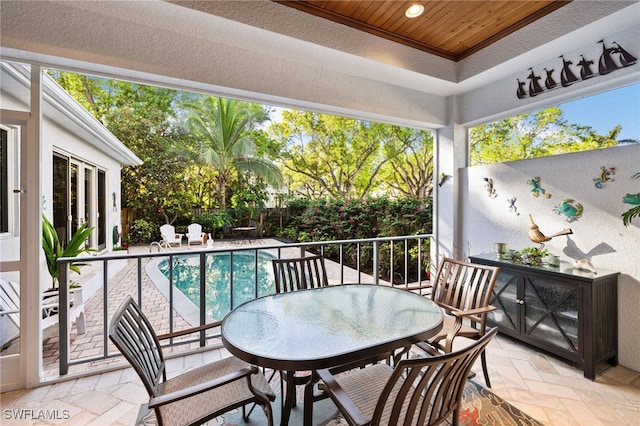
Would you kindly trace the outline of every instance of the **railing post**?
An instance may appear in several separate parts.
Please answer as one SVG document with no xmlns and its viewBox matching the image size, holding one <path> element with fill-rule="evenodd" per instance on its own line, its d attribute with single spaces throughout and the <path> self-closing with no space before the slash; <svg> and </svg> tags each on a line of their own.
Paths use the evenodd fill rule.
<svg viewBox="0 0 640 426">
<path fill-rule="evenodd" d="M 373 246 L 373 266 L 374 284 L 377 285 L 379 284 L 379 275 L 380 277 L 379 268 L 379 246 L 380 242 L 378 241 L 374 241 Z"/>
<path fill-rule="evenodd" d="M 59 279 L 58 285 L 59 289 L 58 294 L 58 314 L 59 346 L 60 361 L 59 365 L 60 371 L 60 375 L 65 375 L 68 373 L 69 361 L 69 353 L 70 349 L 69 336 L 70 330 L 68 318 L 69 300 L 68 282 L 69 268 L 69 263 L 65 261 L 59 261 Z"/>
<path fill-rule="evenodd" d="M 205 252 L 200 253 L 199 259 L 200 299 L 200 325 L 206 324 L 206 265 Z M 200 346 L 203 347 L 206 345 L 206 333 L 204 329 L 200 333 Z"/>
<path fill-rule="evenodd" d="M 109 306 L 108 299 L 109 292 L 108 291 L 108 260 L 106 257 L 103 262 L 103 306 L 105 307 L 103 310 L 103 323 L 106 325 L 103 329 L 103 353 L 108 356 L 108 352 L 109 340 L 108 335 L 109 313 L 107 307 Z M 141 304 L 138 306 L 142 306 Z"/>
</svg>

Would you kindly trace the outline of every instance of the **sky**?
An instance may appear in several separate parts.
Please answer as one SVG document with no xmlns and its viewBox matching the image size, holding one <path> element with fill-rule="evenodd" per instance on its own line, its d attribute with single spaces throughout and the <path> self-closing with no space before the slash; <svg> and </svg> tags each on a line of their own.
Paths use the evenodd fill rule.
<svg viewBox="0 0 640 426">
<path fill-rule="evenodd" d="M 566 120 L 571 124 L 578 124 L 591 126 L 601 135 L 606 134 L 618 124 L 622 125 L 622 130 L 617 140 L 629 139 L 640 140 L 640 82 L 632 85 L 613 90 L 560 105 Z"/>
</svg>

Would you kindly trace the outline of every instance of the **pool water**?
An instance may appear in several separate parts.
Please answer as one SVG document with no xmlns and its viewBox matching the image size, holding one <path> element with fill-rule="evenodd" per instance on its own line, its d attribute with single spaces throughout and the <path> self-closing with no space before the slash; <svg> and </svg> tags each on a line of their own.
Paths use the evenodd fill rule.
<svg viewBox="0 0 640 426">
<path fill-rule="evenodd" d="M 256 297 L 256 252 L 246 253 L 233 253 L 233 295 L 231 291 L 231 257 L 229 253 L 213 253 L 205 255 L 206 272 L 206 303 L 207 315 L 215 320 L 221 320 L 231 309 L 231 294 L 233 298 L 233 308 Z M 198 307 L 200 303 L 200 278 L 199 255 L 190 256 L 174 256 L 173 265 L 173 285 Z M 271 261 L 275 256 L 265 252 L 258 252 L 257 269 L 258 267 L 257 296 L 259 297 L 275 293 L 275 285 Z M 169 260 L 164 260 L 158 263 L 159 270 L 169 279 Z"/>
</svg>

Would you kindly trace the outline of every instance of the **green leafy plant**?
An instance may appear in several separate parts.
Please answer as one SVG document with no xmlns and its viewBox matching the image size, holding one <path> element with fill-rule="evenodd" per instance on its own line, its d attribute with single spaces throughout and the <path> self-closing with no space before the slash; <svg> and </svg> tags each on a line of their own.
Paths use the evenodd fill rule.
<svg viewBox="0 0 640 426">
<path fill-rule="evenodd" d="M 506 255 L 506 259 L 516 263 L 522 263 L 520 264 L 539 266 L 544 262 L 541 260 L 549 254 L 548 250 L 542 248 L 534 247 L 528 247 L 519 251 L 515 251 L 510 253 Z"/>
<path fill-rule="evenodd" d="M 215 238 L 217 233 L 221 232 L 224 226 L 232 226 L 233 221 L 229 212 L 225 210 L 223 212 L 222 210 L 214 213 L 205 213 L 195 218 L 196 222 L 201 224 L 206 233 L 210 229 L 214 238 Z"/>
<path fill-rule="evenodd" d="M 633 207 L 628 210 L 622 214 L 623 222 L 624 226 L 628 226 L 633 218 L 640 217 L 640 205 Z M 633 194 L 628 194 L 623 198 L 623 202 L 627 202 L 631 203 L 633 202 L 637 204 L 637 200 L 640 198 L 640 194 L 631 195 Z M 640 173 L 636 173 L 630 178 L 635 179 L 640 179 Z"/>
<path fill-rule="evenodd" d="M 131 241 L 135 243 L 147 243 L 153 241 L 154 237 L 159 233 L 159 226 L 144 219 L 135 220 L 130 229 L 129 234 Z"/>
<path fill-rule="evenodd" d="M 42 217 L 42 246 L 45 254 L 48 271 L 52 279 L 52 289 L 55 290 L 58 284 L 60 272 L 57 260 L 64 257 L 76 257 L 83 253 L 95 252 L 95 249 L 86 247 L 85 243 L 94 228 L 88 227 L 88 223 L 85 222 L 74 234 L 66 247 L 60 242 L 58 235 L 54 227 L 44 214 Z M 72 262 L 69 266 L 70 270 L 80 274 L 80 267 L 86 265 L 86 263 L 76 262 Z"/>
</svg>

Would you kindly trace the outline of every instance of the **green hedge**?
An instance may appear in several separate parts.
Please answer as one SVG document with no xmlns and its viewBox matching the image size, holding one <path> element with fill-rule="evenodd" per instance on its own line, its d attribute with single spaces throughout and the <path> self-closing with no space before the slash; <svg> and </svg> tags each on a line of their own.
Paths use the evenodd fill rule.
<svg viewBox="0 0 640 426">
<path fill-rule="evenodd" d="M 372 198 L 372 199 L 344 201 L 340 200 L 322 199 L 318 200 L 296 199 L 288 203 L 288 217 L 278 236 L 297 242 L 325 241 L 425 234 L 432 233 L 432 207 L 431 200 Z M 404 250 L 404 243 L 395 243 L 394 252 L 394 280 L 400 282 L 407 278 L 411 281 L 417 277 L 417 242 L 411 242 L 409 248 L 411 266 L 406 278 L 404 272 L 404 258 L 399 256 Z M 391 267 L 390 256 L 390 244 L 384 244 L 380 250 L 380 270 L 383 279 L 388 279 Z M 359 263 L 363 272 L 372 267 L 372 246 L 361 246 Z M 357 246 L 343 247 L 343 261 L 348 265 L 355 267 L 357 260 Z M 428 269 L 429 249 L 428 244 L 423 244 L 421 272 L 424 278 Z M 339 259 L 339 247 L 325 246 L 324 256 L 335 261 Z"/>
</svg>

